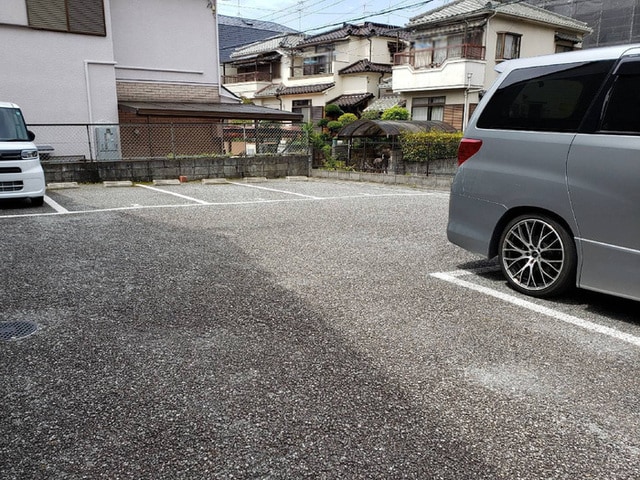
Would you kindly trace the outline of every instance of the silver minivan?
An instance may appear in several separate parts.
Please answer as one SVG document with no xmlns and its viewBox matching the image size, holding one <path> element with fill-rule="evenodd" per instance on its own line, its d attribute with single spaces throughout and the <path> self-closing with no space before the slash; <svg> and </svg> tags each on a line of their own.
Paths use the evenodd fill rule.
<svg viewBox="0 0 640 480">
<path fill-rule="evenodd" d="M 45 178 L 37 148 L 33 142 L 35 135 L 28 130 L 19 107 L 12 103 L 0 102 L 0 199 L 29 198 L 33 206 L 40 206 L 44 203 L 45 185 Z"/>
<path fill-rule="evenodd" d="M 584 50 L 504 62 L 497 67 L 500 76 L 484 96 L 471 118 L 458 151 L 458 168 L 451 189 L 447 235 L 451 242 L 467 250 L 492 258 L 496 256 L 507 281 L 515 290 L 537 297 L 557 295 L 572 286 L 640 300 L 640 44 Z"/>
</svg>

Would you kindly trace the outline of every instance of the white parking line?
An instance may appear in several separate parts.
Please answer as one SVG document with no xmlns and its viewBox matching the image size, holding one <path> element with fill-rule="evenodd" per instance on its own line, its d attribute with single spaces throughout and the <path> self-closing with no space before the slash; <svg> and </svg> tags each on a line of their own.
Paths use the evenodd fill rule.
<svg viewBox="0 0 640 480">
<path fill-rule="evenodd" d="M 379 193 L 364 196 L 360 194 L 339 196 L 322 197 L 300 194 L 295 192 L 272 189 L 239 183 L 229 182 L 237 185 L 268 190 L 303 197 L 305 199 L 298 199 L 288 198 L 267 200 L 265 199 L 242 201 L 216 202 L 209 202 L 169 191 L 140 184 L 134 184 L 137 186 L 182 198 L 194 202 L 190 204 L 144 205 L 134 204 L 129 206 L 106 208 L 99 208 L 88 210 L 67 210 L 52 199 L 45 196 L 45 201 L 56 212 L 33 212 L 22 214 L 0 215 L 0 219 L 64 215 L 76 215 L 111 212 L 150 209 L 175 209 L 208 206 L 214 207 L 219 206 L 266 204 L 273 204 L 306 201 L 327 201 L 390 197 L 410 197 L 431 196 L 448 198 L 448 194 L 444 194 L 440 192 L 411 192 Z"/>
<path fill-rule="evenodd" d="M 320 200 L 323 198 L 310 195 L 300 194 L 300 193 L 283 190 L 275 189 L 264 187 L 236 182 L 227 182 L 234 185 L 252 188 L 281 193 L 293 195 L 316 200 Z"/>
<path fill-rule="evenodd" d="M 44 198 L 45 203 L 55 210 L 56 212 L 61 213 L 68 213 L 69 211 L 65 208 L 49 197 L 45 195 Z"/>
<path fill-rule="evenodd" d="M 448 282 L 501 300 L 515 305 L 550 317 L 575 326 L 620 340 L 631 344 L 640 347 L 640 338 L 609 327 L 604 326 L 536 304 L 532 302 L 470 282 L 459 277 L 468 274 L 478 273 L 478 271 L 466 271 L 460 270 L 452 272 L 442 272 L 432 273 L 431 276 Z M 490 271 L 490 269 L 480 269 L 484 271 Z"/>
<path fill-rule="evenodd" d="M 178 193 L 165 190 L 145 185 L 140 184 L 136 184 L 135 186 L 144 188 L 162 193 L 175 196 L 180 198 L 208 206 L 209 202 L 198 199 L 191 197 L 186 196 Z"/>
</svg>

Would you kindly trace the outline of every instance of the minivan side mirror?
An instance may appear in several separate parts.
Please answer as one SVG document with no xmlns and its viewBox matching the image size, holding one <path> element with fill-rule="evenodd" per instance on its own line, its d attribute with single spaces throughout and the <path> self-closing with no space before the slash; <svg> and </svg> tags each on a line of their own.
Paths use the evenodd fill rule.
<svg viewBox="0 0 640 480">
<path fill-rule="evenodd" d="M 29 141 L 34 141 L 35 137 L 35 135 L 33 131 L 27 130 L 27 133 Z"/>
</svg>

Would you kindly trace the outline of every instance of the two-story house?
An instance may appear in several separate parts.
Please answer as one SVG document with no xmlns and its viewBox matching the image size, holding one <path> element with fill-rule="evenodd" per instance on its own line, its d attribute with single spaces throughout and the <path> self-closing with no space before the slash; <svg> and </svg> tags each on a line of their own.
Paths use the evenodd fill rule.
<svg viewBox="0 0 640 480">
<path fill-rule="evenodd" d="M 380 94 L 380 85 L 391 77 L 394 54 L 406 48 L 405 34 L 398 27 L 368 22 L 360 25 L 345 24 L 341 27 L 312 36 L 286 35 L 261 42 L 236 50 L 231 56 L 232 64 L 236 69 L 235 75 L 225 76 L 224 86 L 236 94 L 252 99 L 256 104 L 303 114 L 304 121 L 314 121 L 322 118 L 324 106 L 331 103 L 339 105 L 345 112 L 359 113 Z"/>
<path fill-rule="evenodd" d="M 464 129 L 469 116 L 477 104 L 483 91 L 487 89 L 496 78 L 495 65 L 500 62 L 520 57 L 529 57 L 580 48 L 582 37 L 591 31 L 587 24 L 522 2 L 509 2 L 478 0 L 457 0 L 446 5 L 412 18 L 406 27 L 411 36 L 411 50 L 396 54 L 393 70 L 393 91 L 402 94 L 413 120 L 442 120 L 459 129 Z"/>
</svg>

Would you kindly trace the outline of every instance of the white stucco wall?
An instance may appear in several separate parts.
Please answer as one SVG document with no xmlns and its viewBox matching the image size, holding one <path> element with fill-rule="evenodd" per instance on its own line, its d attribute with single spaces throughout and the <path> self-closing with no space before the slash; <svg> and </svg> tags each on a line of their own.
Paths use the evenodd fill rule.
<svg viewBox="0 0 640 480">
<path fill-rule="evenodd" d="M 213 13 L 206 0 L 111 0 L 112 12 L 114 54 L 117 61 L 116 74 L 118 80 L 164 82 L 209 85 L 220 85 L 219 66 L 217 51 L 217 32 Z"/>
<path fill-rule="evenodd" d="M 117 122 L 117 113 L 113 51 L 110 34 L 109 2 L 105 0 L 106 37 L 37 30 L 28 28 L 25 0 L 2 0 L 0 12 L 0 60 L 2 67 L 0 71 L 0 100 L 11 101 L 20 105 L 28 123 L 68 123 Z"/>
<path fill-rule="evenodd" d="M 555 53 L 555 28 L 538 24 L 534 24 L 502 17 L 495 17 L 489 20 L 486 30 L 486 54 L 487 66 L 484 83 L 487 88 L 494 82 L 498 75 L 494 70 L 496 63 L 495 59 L 497 36 L 499 32 L 508 32 L 522 35 L 521 42 L 520 58 L 524 58 Z"/>
</svg>

